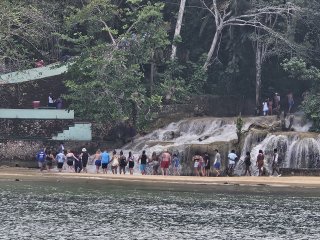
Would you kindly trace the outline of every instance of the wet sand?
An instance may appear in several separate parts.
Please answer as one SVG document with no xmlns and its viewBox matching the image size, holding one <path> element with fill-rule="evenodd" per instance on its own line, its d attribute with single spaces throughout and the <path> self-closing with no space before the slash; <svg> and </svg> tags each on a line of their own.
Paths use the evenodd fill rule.
<svg viewBox="0 0 320 240">
<path fill-rule="evenodd" d="M 98 187 L 102 185 L 111 187 L 122 186 L 138 189 L 161 190 L 188 191 L 206 191 L 227 192 L 238 193 L 289 194 L 309 195 L 314 196 L 320 196 L 320 177 L 295 176 L 285 177 L 205 177 L 183 176 L 155 176 L 149 175 L 145 176 L 137 175 L 119 175 L 105 174 L 79 173 L 81 174 L 63 172 L 63 173 L 54 172 L 48 173 L 45 171 L 41 174 L 39 170 L 34 169 L 14 168 L 0 168 L 0 182 L 6 182 L 11 181 L 20 182 L 46 182 L 72 184 L 81 184 L 93 188 Z"/>
</svg>

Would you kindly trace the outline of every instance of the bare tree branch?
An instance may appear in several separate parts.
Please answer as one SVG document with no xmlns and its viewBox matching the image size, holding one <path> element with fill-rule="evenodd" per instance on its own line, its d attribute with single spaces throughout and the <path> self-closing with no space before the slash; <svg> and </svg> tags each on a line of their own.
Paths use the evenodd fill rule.
<svg viewBox="0 0 320 240">
<path fill-rule="evenodd" d="M 260 28 L 267 32 L 284 41 L 291 46 L 293 45 L 283 36 L 275 31 L 272 26 L 268 26 L 267 24 L 263 23 L 263 19 L 267 16 L 277 16 L 277 20 L 279 16 L 284 17 L 290 17 L 302 10 L 299 7 L 291 3 L 281 5 L 271 6 L 264 6 L 266 7 L 257 6 L 251 10 L 248 11 L 244 14 L 237 16 L 231 16 L 235 13 L 230 9 L 228 12 L 227 10 L 230 6 L 230 1 L 226 1 L 224 6 L 220 10 L 217 4 L 217 0 L 212 0 L 212 6 L 209 7 L 204 0 L 200 0 L 204 7 L 214 16 L 216 29 L 214 35 L 209 52 L 208 51 L 207 59 L 203 67 L 205 70 L 209 66 L 212 59 L 216 59 L 218 57 L 216 55 L 218 52 L 217 48 L 219 48 L 218 41 L 221 37 L 223 29 L 227 26 L 247 26 L 251 27 Z"/>
</svg>

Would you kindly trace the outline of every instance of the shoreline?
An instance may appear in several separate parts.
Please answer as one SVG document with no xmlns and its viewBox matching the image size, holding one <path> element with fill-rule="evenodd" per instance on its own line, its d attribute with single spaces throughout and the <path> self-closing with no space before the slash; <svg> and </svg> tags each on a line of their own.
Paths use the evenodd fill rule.
<svg viewBox="0 0 320 240">
<path fill-rule="evenodd" d="M 107 174 L 78 173 L 54 172 L 50 173 L 44 172 L 42 173 L 37 170 L 21 168 L 0 168 L 0 183 L 16 182 L 31 183 L 35 182 L 40 183 L 54 183 L 77 184 L 86 185 L 91 188 L 96 188 L 100 186 L 119 187 L 128 187 L 136 189 L 155 190 L 210 192 L 225 192 L 236 193 L 277 194 L 292 194 L 316 196 L 320 196 L 320 177 L 303 177 L 299 176 L 281 177 L 206 177 L 184 176 L 136 175 L 117 175 Z M 102 182 L 108 184 L 101 184 Z"/>
</svg>

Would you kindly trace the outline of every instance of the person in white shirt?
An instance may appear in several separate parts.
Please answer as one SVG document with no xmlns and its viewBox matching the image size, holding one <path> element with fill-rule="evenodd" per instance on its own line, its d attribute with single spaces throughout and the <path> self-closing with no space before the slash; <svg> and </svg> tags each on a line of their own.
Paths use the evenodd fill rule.
<svg viewBox="0 0 320 240">
<path fill-rule="evenodd" d="M 54 100 L 52 94 L 53 93 L 49 93 L 48 100 L 48 107 L 54 107 Z"/>
<path fill-rule="evenodd" d="M 217 173 L 216 176 L 218 177 L 220 175 L 221 161 L 221 156 L 218 150 L 219 149 L 215 149 L 216 154 L 215 155 L 215 160 L 213 165 L 214 169 Z"/>
<path fill-rule="evenodd" d="M 269 110 L 268 105 L 268 99 L 267 99 L 262 103 L 263 111 L 263 115 L 266 116 Z"/>
<path fill-rule="evenodd" d="M 233 171 L 236 163 L 236 161 L 238 157 L 235 153 L 235 150 L 232 150 L 228 155 L 228 163 L 227 174 L 228 176 L 232 176 L 233 175 Z"/>
</svg>

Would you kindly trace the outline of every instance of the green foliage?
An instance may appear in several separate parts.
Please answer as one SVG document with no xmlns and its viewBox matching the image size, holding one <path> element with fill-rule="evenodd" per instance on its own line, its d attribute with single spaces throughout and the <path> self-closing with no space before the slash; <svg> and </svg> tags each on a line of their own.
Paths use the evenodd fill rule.
<svg viewBox="0 0 320 240">
<path fill-rule="evenodd" d="M 207 81 L 208 75 L 207 71 L 204 70 L 203 67 L 202 67 L 205 60 L 205 56 L 201 56 L 203 57 L 196 63 L 190 61 L 187 63 L 187 67 L 189 70 L 189 76 L 186 77 L 187 81 L 187 82 L 189 85 L 190 92 L 193 94 L 199 94 L 204 92 L 204 87 Z"/>
<path fill-rule="evenodd" d="M 312 66 L 308 69 L 306 62 L 302 59 L 295 57 L 294 57 L 289 60 L 290 59 L 285 59 L 283 63 L 281 64 L 284 70 L 288 73 L 291 78 L 295 78 L 301 80 L 319 80 L 320 78 L 320 70 L 317 68 Z"/>
<path fill-rule="evenodd" d="M 313 124 L 312 128 L 309 130 L 313 131 L 320 132 L 320 96 L 319 92 L 320 88 L 320 70 L 314 66 L 308 67 L 307 66 L 306 62 L 301 59 L 293 58 L 289 60 L 285 60 L 282 65 L 285 71 L 288 72 L 289 76 L 293 78 L 297 78 L 300 80 L 308 81 L 312 81 L 312 87 L 309 91 L 304 93 L 304 99 L 301 105 L 301 107 L 305 114 L 308 119 L 312 120 Z"/>
<path fill-rule="evenodd" d="M 236 127 L 236 132 L 238 140 L 238 143 L 240 143 L 242 135 L 243 135 L 243 129 L 242 131 L 244 124 L 244 122 L 240 114 L 235 121 Z"/>
<path fill-rule="evenodd" d="M 6 71 L 15 71 L 13 70 L 29 67 L 33 64 L 35 58 L 41 58 L 47 60 L 51 58 L 48 47 L 43 47 L 44 44 L 52 40 L 52 33 L 54 32 L 57 23 L 51 15 L 47 11 L 47 10 L 38 5 L 34 5 L 30 6 L 29 4 L 22 1 L 14 1 L 4 0 L 0 2 L 0 50 L 0 67 L 6 68 Z"/>
<path fill-rule="evenodd" d="M 151 96 L 147 96 L 147 86 L 144 82 L 144 74 L 141 68 L 142 64 L 148 64 L 156 60 L 155 54 L 162 51 L 169 42 L 161 11 L 164 4 L 158 4 L 152 5 L 149 3 L 138 11 L 136 15 L 130 13 L 131 29 L 116 39 L 117 45 L 101 42 L 93 35 L 87 34 L 85 39 L 95 39 L 96 45 L 91 42 L 86 47 L 82 49 L 82 55 L 72 67 L 71 72 L 71 80 L 66 82 L 66 86 L 69 88 L 70 92 L 66 97 L 71 103 L 70 108 L 75 109 L 77 114 L 82 117 L 101 124 L 101 126 L 114 126 L 128 120 L 140 129 L 144 129 L 147 125 L 157 114 L 161 106 L 163 93 L 159 90 L 165 91 L 167 85 L 165 80 L 158 84 L 160 87 L 158 91 Z M 85 7 L 76 11 L 76 14 L 66 20 L 76 23 L 99 22 L 106 13 L 97 16 L 91 17 L 91 15 L 96 8 L 101 8 L 102 1 L 95 0 Z M 104 24 L 111 26 L 110 19 L 113 19 L 114 11 L 108 12 L 108 18 L 103 18 Z M 104 5 L 104 10 L 109 10 L 110 5 Z M 110 34 L 115 38 L 114 31 L 110 31 Z M 96 29 L 97 33 L 106 29 Z M 78 40 L 76 35 L 74 43 Z M 104 4 L 110 4 L 108 1 Z M 73 39 L 74 35 L 69 38 Z M 113 5 L 110 9 L 114 9 Z"/>
<path fill-rule="evenodd" d="M 78 115 L 83 118 L 105 124 L 111 124 L 115 125 L 128 119 L 132 121 L 132 117 L 131 113 L 133 108 L 138 108 L 141 115 L 146 108 L 145 90 L 141 82 L 142 76 L 138 65 L 126 65 L 127 61 L 125 55 L 122 51 L 115 50 L 102 45 L 98 45 L 82 56 L 71 68 L 71 80 L 66 82 L 66 86 L 70 89 L 70 94 L 64 97 L 71 101 L 71 108 L 75 109 Z M 104 56 L 109 54 L 112 50 L 112 57 L 105 59 Z"/>
<path fill-rule="evenodd" d="M 132 55 L 135 56 L 135 60 L 139 63 L 146 63 L 163 61 L 163 52 L 170 42 L 169 43 L 168 36 L 168 27 L 166 22 L 164 21 L 162 12 L 164 4 L 160 3 L 152 4 L 148 2 L 148 4 L 144 6 L 134 13 L 131 12 L 129 13 L 132 20 L 129 28 L 126 33 L 122 37 L 122 41 L 125 41 L 133 43 L 130 48 Z"/>
<path fill-rule="evenodd" d="M 187 98 L 189 91 L 189 86 L 185 81 L 183 77 L 183 71 L 185 70 L 185 66 L 180 65 L 178 62 L 174 61 L 170 61 L 166 63 L 164 72 L 158 74 L 159 81 L 157 84 L 156 92 L 163 97 L 164 101 L 173 103 L 174 102 L 182 102 Z"/>
<path fill-rule="evenodd" d="M 262 91 L 267 95 L 273 88 L 282 95 L 290 86 L 296 95 L 301 94 L 313 84 L 303 103 L 305 113 L 317 123 L 316 110 L 320 60 L 320 35 L 319 18 L 320 4 L 316 1 L 292 0 L 291 3 L 300 6 L 299 14 L 295 15 L 293 11 L 276 19 L 269 14 L 261 14 L 257 19 L 281 34 L 275 38 L 271 37 L 263 30 L 257 32 L 257 28 L 251 27 L 226 26 L 218 43 L 219 51 L 213 64 L 206 71 L 202 68 L 211 45 L 216 28 L 211 13 L 203 8 L 201 1 L 191 0 L 185 10 L 180 36 L 172 40 L 177 46 L 177 62 L 170 62 L 171 44 L 169 40 L 173 36 L 179 5 L 170 1 L 144 0 L 113 1 L 109 0 L 61 0 L 57 1 L 45 0 L 2 0 L 0 4 L 0 72 L 30 67 L 36 58 L 43 58 L 46 63 L 55 62 L 64 54 L 78 57 L 72 68 L 70 79 L 66 84 L 70 91 L 67 97 L 78 116 L 109 125 L 128 120 L 135 122 L 142 130 L 161 110 L 161 104 L 182 103 L 194 94 L 213 93 L 224 95 L 242 95 L 247 98 L 252 97 L 255 93 L 255 54 L 256 48 L 252 48 L 252 41 L 260 41 L 266 51 L 262 74 Z M 265 12 L 275 11 L 285 1 L 277 0 L 256 0 L 252 1 L 242 0 L 224 1 L 216 1 L 221 14 L 225 11 L 232 10 L 230 14 L 234 17 L 265 8 Z M 280 36 L 283 41 L 293 43 L 285 46 L 278 42 Z M 205 1 L 210 8 L 211 1 Z M 307 64 L 300 59 L 306 59 Z"/>
<path fill-rule="evenodd" d="M 173 44 L 176 45 L 180 44 L 182 41 L 181 35 L 176 36 L 173 40 Z"/>
<path fill-rule="evenodd" d="M 313 124 L 310 130 L 311 131 L 320 132 L 320 107 L 319 109 L 320 103 L 320 95 L 318 92 L 314 91 L 310 91 L 305 94 L 304 99 L 302 103 L 302 108 L 305 114 L 308 119 L 312 120 Z"/>
</svg>

